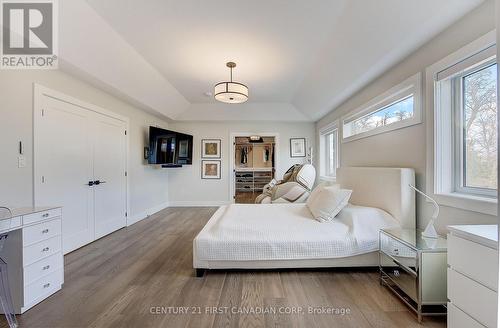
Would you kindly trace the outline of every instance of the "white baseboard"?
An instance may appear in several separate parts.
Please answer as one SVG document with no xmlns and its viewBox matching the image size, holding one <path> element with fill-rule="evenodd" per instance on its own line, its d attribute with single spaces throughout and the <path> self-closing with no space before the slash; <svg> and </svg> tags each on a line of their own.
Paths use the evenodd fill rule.
<svg viewBox="0 0 500 328">
<path fill-rule="evenodd" d="M 151 208 L 150 208 L 143 212 L 128 217 L 127 222 L 127 226 L 129 226 L 142 220 L 153 214 L 154 214 L 168 207 L 169 207 L 169 203 L 167 202 Z"/>
<path fill-rule="evenodd" d="M 169 203 L 169 207 L 211 207 L 227 205 L 231 203 L 230 201 L 172 201 L 170 202 Z"/>
</svg>

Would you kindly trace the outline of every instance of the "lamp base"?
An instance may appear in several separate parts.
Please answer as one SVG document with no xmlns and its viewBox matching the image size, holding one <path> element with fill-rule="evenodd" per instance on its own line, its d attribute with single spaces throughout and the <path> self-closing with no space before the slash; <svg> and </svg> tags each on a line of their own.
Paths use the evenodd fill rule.
<svg viewBox="0 0 500 328">
<path fill-rule="evenodd" d="M 434 221 L 432 218 L 430 221 L 423 232 L 422 231 L 422 236 L 426 238 L 438 238 L 439 236 L 434 226 Z"/>
</svg>

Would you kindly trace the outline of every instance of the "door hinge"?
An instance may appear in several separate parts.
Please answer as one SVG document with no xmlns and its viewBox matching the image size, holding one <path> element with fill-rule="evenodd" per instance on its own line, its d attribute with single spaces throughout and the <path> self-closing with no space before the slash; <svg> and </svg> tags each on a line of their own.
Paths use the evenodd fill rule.
<svg viewBox="0 0 500 328">
<path fill-rule="evenodd" d="M 126 211 L 125 213 L 125 217 L 128 217 L 128 213 Z"/>
<path fill-rule="evenodd" d="M 125 172 L 125 176 L 128 176 L 128 174 L 126 170 Z"/>
<path fill-rule="evenodd" d="M 127 130 L 125 130 L 125 135 L 127 135 Z"/>
<path fill-rule="evenodd" d="M 44 109 L 42 109 L 41 111 L 41 115 L 43 118 L 44 114 Z"/>
<path fill-rule="evenodd" d="M 41 178 L 41 182 L 44 183 L 45 183 L 45 178 L 43 175 Z"/>
</svg>

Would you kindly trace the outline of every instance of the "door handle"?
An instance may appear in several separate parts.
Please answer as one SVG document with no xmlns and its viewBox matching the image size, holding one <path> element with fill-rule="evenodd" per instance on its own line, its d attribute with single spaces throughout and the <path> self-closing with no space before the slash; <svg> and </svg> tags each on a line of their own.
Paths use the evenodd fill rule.
<svg viewBox="0 0 500 328">
<path fill-rule="evenodd" d="M 85 185 L 92 186 L 94 185 L 94 181 L 90 181 Z"/>
<path fill-rule="evenodd" d="M 97 185 L 102 184 L 107 182 L 105 181 L 103 181 L 97 180 L 92 183 L 95 185 Z"/>
</svg>

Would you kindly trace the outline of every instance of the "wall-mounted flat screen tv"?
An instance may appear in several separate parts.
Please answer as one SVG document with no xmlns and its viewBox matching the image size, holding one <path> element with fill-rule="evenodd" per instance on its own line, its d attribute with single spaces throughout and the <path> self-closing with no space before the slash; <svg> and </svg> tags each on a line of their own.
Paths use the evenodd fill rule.
<svg viewBox="0 0 500 328">
<path fill-rule="evenodd" d="M 149 133 L 149 149 L 148 164 L 174 165 L 192 165 L 193 141 L 193 136 L 177 132 L 150 126 Z"/>
</svg>

